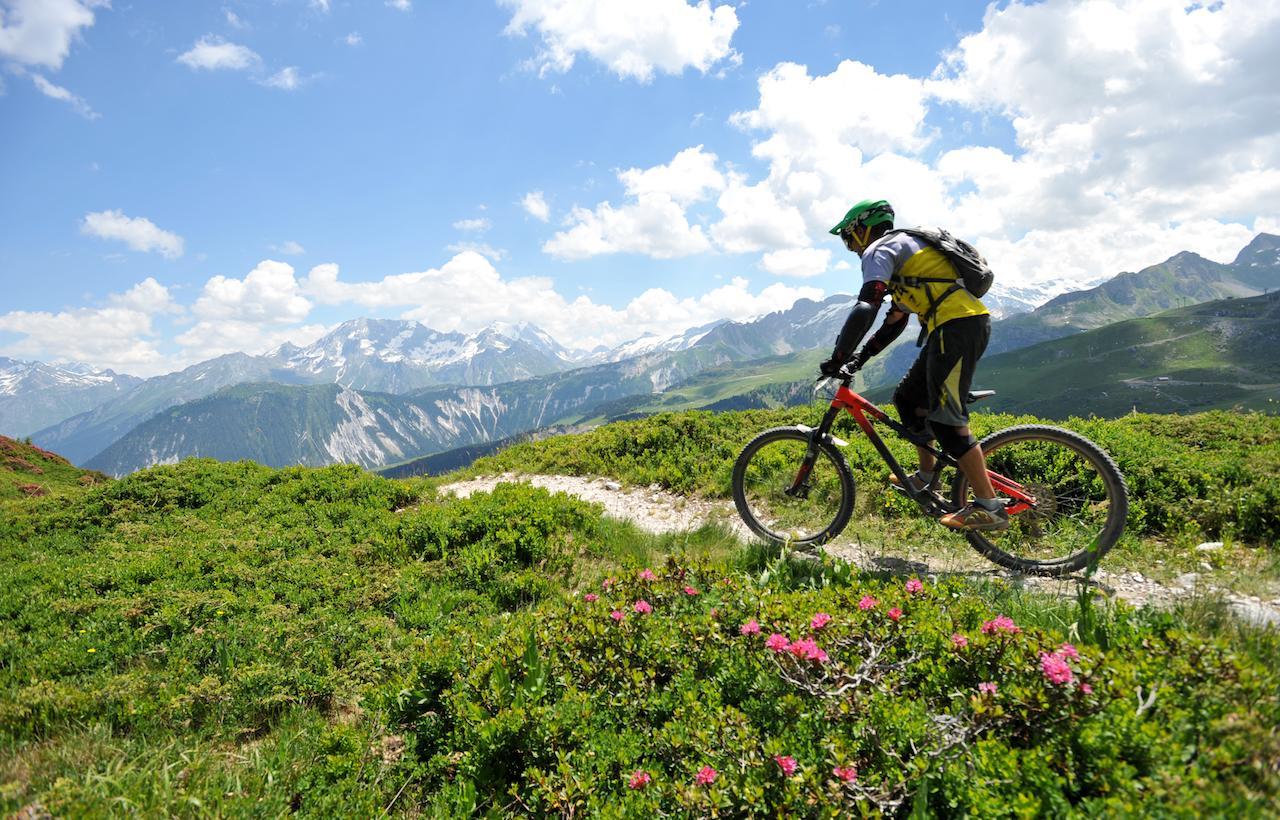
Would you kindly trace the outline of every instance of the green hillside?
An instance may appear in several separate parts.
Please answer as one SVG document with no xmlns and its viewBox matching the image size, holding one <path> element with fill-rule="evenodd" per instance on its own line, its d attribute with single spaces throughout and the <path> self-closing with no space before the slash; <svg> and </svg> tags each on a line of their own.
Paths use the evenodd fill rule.
<svg viewBox="0 0 1280 820">
<path fill-rule="evenodd" d="M 1280 633 L 1237 625 L 1210 601 L 1140 612 L 1085 594 L 1077 600 L 1039 596 L 982 576 L 861 573 L 838 561 L 802 562 L 758 546 L 745 547 L 717 527 L 657 538 L 605 517 L 596 505 L 517 484 L 461 500 L 437 495 L 432 483 L 391 481 L 350 466 L 274 468 L 204 459 L 157 467 L 90 487 L 63 481 L 66 494 L 16 498 L 0 509 L 0 814 L 29 816 L 632 816 L 1083 815 L 1260 816 L 1280 799 Z M 1071 421 L 1114 453 L 1134 490 L 1131 551 L 1172 560 L 1189 527 L 1234 534 L 1227 554 L 1240 566 L 1280 529 L 1280 420 L 1258 413 Z M 745 439 L 765 425 L 810 419 L 818 407 L 731 413 L 668 414 L 512 447 L 484 466 L 603 474 L 686 492 L 722 493 L 730 462 Z M 886 494 L 864 443 L 847 448 L 861 483 L 860 517 L 887 538 L 919 541 L 920 532 Z M 1015 421 L 987 415 L 987 427 Z"/>
<path fill-rule="evenodd" d="M 1130 412 L 1178 413 L 1237 407 L 1275 413 L 1280 409 L 1280 294 L 1225 300 L 1174 310 L 1149 318 L 1132 320 L 983 359 L 975 382 L 999 392 L 989 404 L 990 408 L 1056 418 L 1077 414 L 1115 416 Z"/>
<path fill-rule="evenodd" d="M 20 441 L 0 435 L 0 503 L 29 497 L 60 496 L 108 480 L 102 474 L 78 468 L 72 465 L 63 457 L 25 441 Z"/>
</svg>

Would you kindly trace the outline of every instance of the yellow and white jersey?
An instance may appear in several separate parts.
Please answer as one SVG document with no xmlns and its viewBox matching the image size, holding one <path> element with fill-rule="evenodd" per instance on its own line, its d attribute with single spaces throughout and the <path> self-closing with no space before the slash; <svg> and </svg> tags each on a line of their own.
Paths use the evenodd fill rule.
<svg viewBox="0 0 1280 820">
<path fill-rule="evenodd" d="M 990 314 L 982 302 L 962 287 L 943 298 L 944 294 L 956 283 L 960 284 L 958 273 L 943 253 L 919 238 L 903 233 L 890 233 L 870 245 L 862 255 L 863 282 L 882 281 L 888 285 L 894 303 L 899 307 L 920 317 L 928 333 L 953 319 Z M 936 302 L 937 308 L 929 317 L 930 305 Z M 947 280 L 935 282 L 917 282 L 922 279 Z"/>
</svg>

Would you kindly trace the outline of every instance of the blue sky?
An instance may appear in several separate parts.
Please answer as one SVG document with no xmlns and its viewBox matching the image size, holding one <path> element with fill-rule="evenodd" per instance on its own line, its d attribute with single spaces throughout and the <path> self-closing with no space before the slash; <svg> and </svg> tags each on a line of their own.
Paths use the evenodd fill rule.
<svg viewBox="0 0 1280 820">
<path fill-rule="evenodd" d="M 149 376 L 235 349 L 258 353 L 287 339 L 304 342 L 344 319 L 364 315 L 412 317 L 438 329 L 472 331 L 493 321 L 533 321 L 570 345 L 614 344 L 644 332 L 669 333 L 716 318 L 744 318 L 811 297 L 857 289 L 857 272 L 825 228 L 862 195 L 890 197 L 904 222 L 946 224 L 981 242 L 1006 284 L 1053 290 L 1156 262 L 1185 247 L 1226 260 L 1255 232 L 1279 225 L 1277 166 L 1277 5 L 1270 2 L 1171 5 L 1153 0 L 1036 4 L 759 0 L 750 3 L 592 0 L 402 1 L 239 0 L 197 4 L 112 0 L 0 0 L 0 356 L 79 361 Z M 1199 125 L 1184 125 L 1193 100 Z"/>
</svg>

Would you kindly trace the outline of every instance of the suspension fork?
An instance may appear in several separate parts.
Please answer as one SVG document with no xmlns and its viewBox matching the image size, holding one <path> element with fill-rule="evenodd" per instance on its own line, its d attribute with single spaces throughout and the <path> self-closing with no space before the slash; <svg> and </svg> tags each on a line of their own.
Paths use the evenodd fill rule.
<svg viewBox="0 0 1280 820">
<path fill-rule="evenodd" d="M 809 490 L 808 479 L 819 455 L 819 443 L 827 437 L 841 409 L 840 405 L 833 403 L 825 414 L 823 419 L 819 426 L 809 431 L 807 449 L 792 485 L 784 491 L 787 496 L 798 498 L 806 498 Z"/>
</svg>

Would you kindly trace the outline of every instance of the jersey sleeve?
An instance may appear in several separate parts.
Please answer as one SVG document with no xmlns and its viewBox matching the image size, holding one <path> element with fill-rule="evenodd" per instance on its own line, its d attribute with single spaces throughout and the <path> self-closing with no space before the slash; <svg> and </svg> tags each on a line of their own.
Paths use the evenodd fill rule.
<svg viewBox="0 0 1280 820">
<path fill-rule="evenodd" d="M 889 283 L 895 268 L 895 255 L 887 242 L 881 241 L 869 250 L 871 251 L 862 257 L 863 284 L 874 281 Z"/>
</svg>

